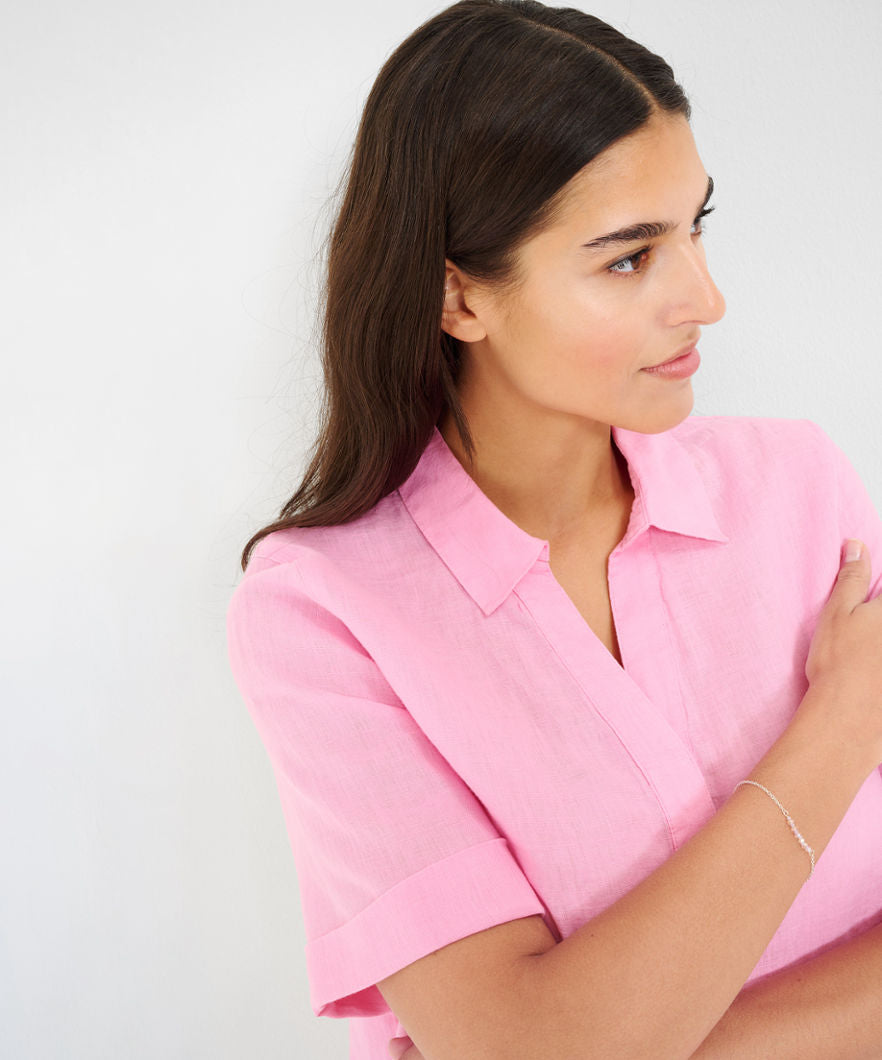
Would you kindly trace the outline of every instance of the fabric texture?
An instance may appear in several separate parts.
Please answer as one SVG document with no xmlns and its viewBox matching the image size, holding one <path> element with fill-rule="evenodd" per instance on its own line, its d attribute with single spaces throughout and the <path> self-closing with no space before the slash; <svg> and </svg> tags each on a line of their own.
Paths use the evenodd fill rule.
<svg viewBox="0 0 882 1060">
<path fill-rule="evenodd" d="M 594 634 L 551 572 L 548 542 L 527 534 L 496 508 L 459 463 L 436 428 L 410 479 L 359 519 L 342 526 L 278 531 L 261 540 L 229 604 L 228 639 L 232 671 L 271 760 L 297 869 L 305 925 L 312 1008 L 317 1015 L 350 1018 L 352 1060 L 385 1060 L 388 1039 L 406 1033 L 374 984 L 396 970 L 457 939 L 515 918 L 540 914 L 557 940 L 568 936 L 650 874 L 708 820 L 786 727 L 808 687 L 804 667 L 815 624 L 835 581 L 845 538 L 860 537 L 871 548 L 873 597 L 882 583 L 882 522 L 861 480 L 839 446 L 809 420 L 693 415 L 669 431 L 651 436 L 612 427 L 612 438 L 626 460 L 635 495 L 627 531 L 609 558 L 608 581 L 622 667 Z M 756 967 L 753 980 L 882 920 L 882 774 L 873 771 Z"/>
</svg>

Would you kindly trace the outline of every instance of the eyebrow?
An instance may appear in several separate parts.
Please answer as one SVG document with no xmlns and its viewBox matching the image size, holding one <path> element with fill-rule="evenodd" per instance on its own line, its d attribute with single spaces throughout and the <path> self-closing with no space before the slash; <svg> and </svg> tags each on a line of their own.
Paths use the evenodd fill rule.
<svg viewBox="0 0 882 1060">
<path fill-rule="evenodd" d="M 677 225 L 673 222 L 658 221 L 635 224 L 599 237 L 582 245 L 584 249 L 595 249 L 604 248 L 614 245 L 628 244 L 649 239 L 658 238 L 667 234 Z M 697 212 L 700 213 L 710 199 L 714 189 L 713 178 L 709 176 L 705 198 Z"/>
</svg>

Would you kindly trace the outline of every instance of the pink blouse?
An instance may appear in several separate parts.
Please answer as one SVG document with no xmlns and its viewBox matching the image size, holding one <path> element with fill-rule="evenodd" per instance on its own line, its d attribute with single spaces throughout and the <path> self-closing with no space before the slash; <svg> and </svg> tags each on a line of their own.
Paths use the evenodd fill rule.
<svg viewBox="0 0 882 1060">
<path fill-rule="evenodd" d="M 410 478 L 362 517 L 343 526 L 278 531 L 261 540 L 229 606 L 230 665 L 274 769 L 299 879 L 313 1011 L 319 1016 L 350 1017 L 352 1060 L 386 1060 L 388 1039 L 405 1032 L 374 984 L 445 944 L 511 919 L 540 914 L 558 941 L 614 902 L 662 863 L 711 817 L 784 729 L 808 687 L 803 669 L 816 620 L 832 589 L 846 537 L 859 537 L 870 547 L 875 597 L 882 581 L 882 523 L 858 475 L 837 445 L 810 420 L 693 415 L 668 432 L 650 436 L 613 427 L 613 440 L 626 459 L 635 495 L 627 531 L 608 561 L 608 582 L 623 668 L 589 628 L 550 570 L 548 542 L 523 532 L 480 491 L 436 430 Z M 882 772 L 873 771 L 750 977 L 772 972 L 882 920 Z M 782 821 L 781 846 L 794 840 Z"/>
</svg>

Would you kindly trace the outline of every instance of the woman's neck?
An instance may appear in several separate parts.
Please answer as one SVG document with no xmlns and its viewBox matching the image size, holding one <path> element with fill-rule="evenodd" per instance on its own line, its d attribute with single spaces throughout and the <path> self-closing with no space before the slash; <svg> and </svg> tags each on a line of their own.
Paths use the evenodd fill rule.
<svg viewBox="0 0 882 1060">
<path fill-rule="evenodd" d="M 561 424 L 560 430 L 524 431 L 523 425 L 507 424 L 502 418 L 467 415 L 475 451 L 474 464 L 469 463 L 452 417 L 447 410 L 437 426 L 445 442 L 485 495 L 517 525 L 533 536 L 555 542 L 583 539 L 621 522 L 623 512 L 629 512 L 634 495 L 625 459 L 615 445 L 608 425 L 584 421 Z"/>
</svg>

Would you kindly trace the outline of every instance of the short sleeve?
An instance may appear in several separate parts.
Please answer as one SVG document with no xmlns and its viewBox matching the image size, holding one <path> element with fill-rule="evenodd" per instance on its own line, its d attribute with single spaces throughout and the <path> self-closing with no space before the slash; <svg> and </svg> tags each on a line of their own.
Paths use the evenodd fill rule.
<svg viewBox="0 0 882 1060">
<path fill-rule="evenodd" d="M 233 674 L 271 760 L 296 865 L 307 938 L 306 957 L 313 1012 L 331 1017 L 368 1016 L 389 1011 L 375 983 L 419 958 L 467 935 L 511 920 L 543 912 L 544 908 L 478 799 L 424 734 L 372 659 L 328 602 L 317 603 L 295 561 L 280 563 L 255 555 L 230 601 L 227 618 L 229 656 Z"/>
<path fill-rule="evenodd" d="M 831 455 L 835 468 L 836 484 L 840 531 L 843 543 L 848 538 L 858 538 L 866 544 L 869 550 L 872 568 L 871 581 L 868 597 L 873 599 L 882 588 L 882 523 L 877 508 L 861 478 L 845 453 L 821 428 L 813 424 L 822 437 L 825 446 Z"/>
</svg>

